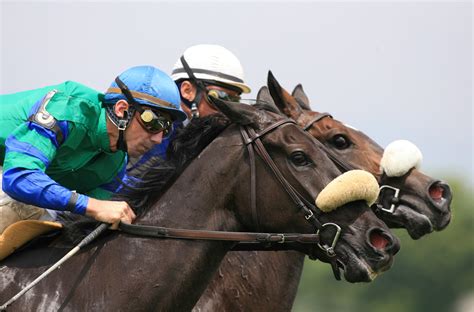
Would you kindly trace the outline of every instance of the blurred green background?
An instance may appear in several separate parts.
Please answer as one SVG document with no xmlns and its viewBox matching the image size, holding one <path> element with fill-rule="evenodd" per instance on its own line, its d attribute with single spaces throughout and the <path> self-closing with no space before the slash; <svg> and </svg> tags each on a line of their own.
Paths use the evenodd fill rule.
<svg viewBox="0 0 474 312">
<path fill-rule="evenodd" d="M 372 282 L 352 284 L 345 281 L 336 281 L 329 265 L 315 261 L 306 260 L 300 285 L 293 309 L 294 312 L 322 311 L 341 312 L 373 312 L 377 311 L 390 312 L 445 312 L 474 312 L 474 239 L 473 186 L 456 178 L 447 179 L 452 189 L 454 197 L 451 207 L 453 216 L 452 221 L 446 229 L 440 232 L 435 232 L 414 242 L 404 230 L 394 230 L 401 240 L 401 248 L 391 269 Z"/>
</svg>

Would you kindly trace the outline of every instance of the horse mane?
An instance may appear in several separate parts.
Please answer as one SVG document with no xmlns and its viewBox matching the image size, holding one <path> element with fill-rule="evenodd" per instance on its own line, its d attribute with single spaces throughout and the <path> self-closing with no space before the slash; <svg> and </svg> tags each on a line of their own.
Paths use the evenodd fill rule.
<svg viewBox="0 0 474 312">
<path fill-rule="evenodd" d="M 133 171 L 132 180 L 139 181 L 131 185 L 127 186 L 119 193 L 113 196 L 113 200 L 126 200 L 134 210 L 137 215 L 143 214 L 148 208 L 154 202 L 172 185 L 177 178 L 191 162 L 194 158 L 198 156 L 206 146 L 216 138 L 230 123 L 229 119 L 222 114 L 218 113 L 201 118 L 193 118 L 186 127 L 178 129 L 175 137 L 170 143 L 167 150 L 167 161 L 157 156 L 152 157 L 140 167 Z"/>
</svg>

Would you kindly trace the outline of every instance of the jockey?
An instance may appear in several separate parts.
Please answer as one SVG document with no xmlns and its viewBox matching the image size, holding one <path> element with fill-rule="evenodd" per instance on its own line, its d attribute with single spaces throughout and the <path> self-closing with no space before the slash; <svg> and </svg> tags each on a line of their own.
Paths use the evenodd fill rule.
<svg viewBox="0 0 474 312">
<path fill-rule="evenodd" d="M 178 86 L 181 97 L 181 107 L 187 113 L 189 117 L 203 117 L 218 111 L 208 100 L 208 96 L 214 96 L 224 100 L 239 102 L 241 93 L 251 93 L 250 87 L 244 81 L 244 72 L 241 63 L 235 55 L 224 47 L 217 45 L 201 44 L 189 47 L 177 61 L 172 70 L 171 76 Z"/>
<path fill-rule="evenodd" d="M 189 119 L 193 118 L 202 117 L 215 113 L 219 110 L 208 101 L 208 96 L 214 96 L 224 100 L 239 102 L 241 93 L 251 93 L 250 87 L 244 81 L 244 72 L 241 64 L 237 57 L 229 50 L 219 45 L 203 44 L 193 46 L 189 47 L 177 61 L 172 70 L 171 76 L 176 83 L 180 91 L 181 103 L 181 108 L 187 114 Z M 166 151 L 171 137 L 158 145 L 154 146 L 152 150 L 144 155 L 140 160 L 135 159 L 131 161 L 127 169 L 130 174 L 144 163 L 154 156 L 156 156 L 160 159 L 166 159 Z M 130 176 L 130 183 L 134 179 Z"/>
<path fill-rule="evenodd" d="M 124 173 L 128 155 L 138 157 L 163 140 L 171 132 L 173 122 L 186 120 L 186 115 L 180 108 L 179 92 L 173 80 L 163 72 L 151 66 L 137 66 L 129 69 L 119 75 L 104 94 L 72 81 L 39 89 L 0 96 L 0 175 L 3 169 L 3 189 L 0 193 L 0 234 L 10 224 L 23 219 L 54 219 L 54 210 L 67 211 L 92 217 L 99 221 L 111 223 L 115 229 L 120 221 L 131 224 L 136 215 L 127 203 L 108 200 L 116 187 L 115 178 Z"/>
</svg>

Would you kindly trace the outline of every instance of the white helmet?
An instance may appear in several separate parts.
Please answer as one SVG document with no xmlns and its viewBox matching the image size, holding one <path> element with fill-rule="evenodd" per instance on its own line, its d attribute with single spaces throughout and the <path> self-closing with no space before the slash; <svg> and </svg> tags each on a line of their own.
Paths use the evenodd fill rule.
<svg viewBox="0 0 474 312">
<path fill-rule="evenodd" d="M 244 83 L 244 73 L 240 62 L 234 54 L 222 46 L 206 44 L 200 44 L 188 48 L 183 54 L 185 60 L 195 77 L 199 80 L 213 81 L 236 87 L 244 93 L 250 93 L 250 87 Z M 181 79 L 189 79 L 189 76 L 184 68 L 180 58 L 174 65 L 171 76 L 175 82 Z"/>
</svg>

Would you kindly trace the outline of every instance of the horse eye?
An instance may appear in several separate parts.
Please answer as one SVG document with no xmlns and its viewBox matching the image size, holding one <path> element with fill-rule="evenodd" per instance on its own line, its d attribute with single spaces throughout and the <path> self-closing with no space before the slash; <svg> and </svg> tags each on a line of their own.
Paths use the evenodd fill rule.
<svg viewBox="0 0 474 312">
<path fill-rule="evenodd" d="M 339 135 L 341 134 L 334 136 L 332 140 L 333 145 L 338 149 L 345 149 L 349 147 L 351 143 L 350 142 L 344 135 Z"/>
<path fill-rule="evenodd" d="M 291 161 L 297 166 L 305 166 L 310 164 L 311 162 L 310 160 L 304 152 L 300 151 L 295 151 L 297 152 L 293 152 L 290 156 Z"/>
</svg>

